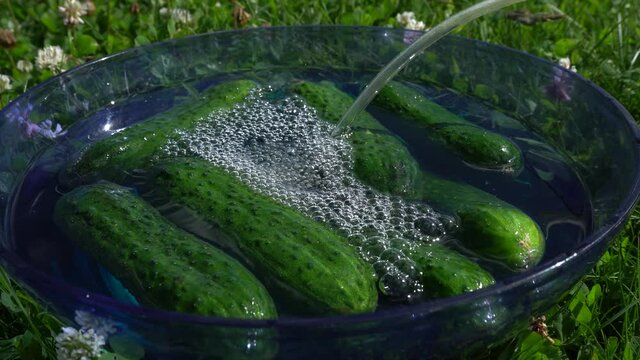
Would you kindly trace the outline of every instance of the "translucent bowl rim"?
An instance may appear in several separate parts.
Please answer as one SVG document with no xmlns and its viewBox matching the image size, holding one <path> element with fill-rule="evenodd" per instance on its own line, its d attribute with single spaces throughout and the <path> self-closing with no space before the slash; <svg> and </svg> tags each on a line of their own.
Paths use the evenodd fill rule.
<svg viewBox="0 0 640 360">
<path fill-rule="evenodd" d="M 124 303 L 102 294 L 89 292 L 48 275 L 33 268 L 14 254 L 4 249 L 0 249 L 0 256 L 21 273 L 16 277 L 37 281 L 41 286 L 35 286 L 27 281 L 25 285 L 29 288 L 68 293 L 68 301 L 76 301 L 87 307 L 95 307 L 101 310 L 114 310 L 136 317 L 143 317 L 148 320 L 166 321 L 243 328 L 328 326 L 384 321 L 412 317 L 417 314 L 421 316 L 466 303 L 473 303 L 485 298 L 498 296 L 503 293 L 553 274 L 557 269 L 577 262 L 593 248 L 608 240 L 621 228 L 640 197 L 640 166 L 636 166 L 630 190 L 615 213 L 598 229 L 584 239 L 583 243 L 571 252 L 562 254 L 545 262 L 546 267 L 538 266 L 524 274 L 515 275 L 484 289 L 452 297 L 425 301 L 417 304 L 363 314 L 326 316 L 322 317 L 294 317 L 271 320 L 256 320 L 196 315 L 152 308 Z M 139 47 L 127 49 L 78 66 L 38 84 L 9 103 L 5 108 L 0 110 L 0 114 L 28 97 L 32 93 L 80 70 L 123 55 L 132 51 L 161 47 L 195 38 L 245 32 L 276 32 L 284 30 L 297 29 L 303 31 L 316 28 L 335 28 L 337 32 L 346 29 L 379 32 L 407 32 L 421 34 L 421 31 L 371 26 L 330 25 L 295 25 L 240 29 L 198 34 L 159 42 Z M 534 56 L 526 52 L 478 40 L 452 35 L 448 35 L 468 42 L 497 48 L 544 63 L 594 88 L 598 94 L 611 103 L 622 115 L 630 132 L 636 140 L 634 149 L 636 158 L 640 158 L 640 130 L 630 113 L 616 100 L 601 88 L 589 80 L 548 60 Z"/>
</svg>

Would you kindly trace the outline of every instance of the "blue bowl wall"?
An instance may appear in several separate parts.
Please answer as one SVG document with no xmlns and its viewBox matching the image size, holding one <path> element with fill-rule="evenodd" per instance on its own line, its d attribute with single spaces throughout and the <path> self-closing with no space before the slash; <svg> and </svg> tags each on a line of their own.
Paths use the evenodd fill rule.
<svg viewBox="0 0 640 360">
<path fill-rule="evenodd" d="M 119 332 L 114 336 L 140 344 L 151 358 L 171 358 L 204 355 L 216 357 L 274 357 L 291 358 L 340 356 L 408 358 L 451 355 L 459 349 L 473 350 L 501 338 L 536 314 L 546 310 L 595 263 L 624 222 L 637 199 L 639 190 L 638 131 L 629 114 L 612 98 L 590 82 L 549 62 L 509 49 L 459 37 L 447 37 L 413 62 L 399 76 L 410 81 L 427 81 L 482 100 L 519 119 L 534 132 L 542 136 L 569 160 L 586 186 L 593 205 L 592 229 L 578 246 L 524 274 L 509 278 L 487 289 L 470 294 L 364 315 L 328 318 L 282 319 L 275 321 L 246 321 L 201 317 L 132 306 L 66 284 L 35 269 L 18 254 L 12 231 L 12 191 L 20 186 L 31 159 L 52 143 L 47 139 L 26 137 L 14 115 L 31 106 L 31 121 L 50 118 L 66 127 L 99 111 L 105 112 L 134 95 L 150 93 L 158 89 L 232 73 L 256 74 L 263 70 L 308 69 L 350 71 L 361 75 L 363 84 L 420 33 L 383 28 L 311 26 L 255 29 L 199 35 L 129 50 L 73 69 L 34 88 L 0 112 L 0 206 L 2 220 L 0 257 L 4 266 L 29 289 L 61 315 L 71 321 L 78 309 L 113 322 Z"/>
</svg>

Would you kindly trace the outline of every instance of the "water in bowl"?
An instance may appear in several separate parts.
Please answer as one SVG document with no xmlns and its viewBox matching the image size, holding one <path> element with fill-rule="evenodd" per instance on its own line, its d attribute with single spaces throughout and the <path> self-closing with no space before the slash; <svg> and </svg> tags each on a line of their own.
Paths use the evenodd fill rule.
<svg viewBox="0 0 640 360">
<path fill-rule="evenodd" d="M 416 280 L 402 270 L 399 259 L 382 263 L 380 256 L 388 244 L 388 239 L 398 234 L 415 241 L 440 241 L 455 244 L 455 218 L 431 208 L 429 204 L 408 202 L 399 198 L 378 193 L 358 181 L 352 174 L 351 148 L 344 139 L 330 136 L 334 126 L 319 119 L 314 110 L 290 92 L 291 82 L 328 80 L 355 96 L 361 90 L 363 74 L 319 70 L 279 73 L 250 74 L 252 80 L 261 79 L 262 90 L 254 92 L 249 100 L 232 110 L 212 113 L 193 131 L 180 133 L 180 138 L 161 149 L 168 156 L 198 156 L 225 168 L 251 187 L 330 226 L 345 236 L 364 259 L 376 267 L 381 297 L 379 310 L 404 303 L 407 298 L 416 298 L 422 290 Z M 521 209 L 538 223 L 546 237 L 546 250 L 542 263 L 575 246 L 591 229 L 591 209 L 588 197 L 580 180 L 568 164 L 558 160 L 563 156 L 548 157 L 549 147 L 542 138 L 527 130 L 526 125 L 514 120 L 483 102 L 421 82 L 407 83 L 450 111 L 478 125 L 505 135 L 517 144 L 524 154 L 525 168 L 517 174 L 482 170 L 470 166 L 426 136 L 425 130 L 409 120 L 372 105 L 367 110 L 403 141 L 423 169 L 448 179 L 469 184 L 492 194 Z M 39 269 L 89 291 L 109 295 L 121 301 L 137 304 L 136 300 L 99 262 L 84 253 L 60 232 L 52 222 L 53 206 L 65 190 L 58 182 L 58 173 L 84 146 L 165 110 L 197 92 L 233 77 L 207 80 L 136 96 L 100 110 L 70 128 L 66 136 L 44 152 L 34 164 L 19 189 L 12 210 L 11 231 L 16 252 Z M 193 232 L 198 233 L 198 224 L 188 217 L 165 211 L 164 215 Z M 511 275 L 503 268 L 483 259 L 477 260 L 498 279 Z M 295 316 L 296 312 L 287 312 L 287 304 L 278 304 L 281 316 Z M 143 177 L 133 175 L 128 185 L 135 190 Z"/>
</svg>

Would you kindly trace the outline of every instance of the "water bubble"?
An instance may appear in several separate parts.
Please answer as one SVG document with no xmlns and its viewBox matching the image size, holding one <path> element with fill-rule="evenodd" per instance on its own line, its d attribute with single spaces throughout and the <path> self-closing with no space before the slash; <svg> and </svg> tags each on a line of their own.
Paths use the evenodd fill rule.
<svg viewBox="0 0 640 360">
<path fill-rule="evenodd" d="M 380 254 L 380 258 L 384 260 L 386 260 L 393 263 L 406 257 L 404 255 L 400 250 L 392 248 L 390 248 L 385 250 Z"/>
<path fill-rule="evenodd" d="M 381 194 L 359 181 L 353 174 L 353 153 L 350 143 L 344 138 L 335 138 L 330 135 L 333 125 L 319 119 L 315 110 L 308 106 L 298 97 L 277 99 L 278 89 L 263 88 L 256 91 L 243 103 L 226 110 L 210 112 L 192 131 L 176 131 L 177 139 L 168 143 L 163 150 L 167 156 L 197 156 L 227 170 L 251 188 L 301 212 L 311 218 L 323 223 L 348 237 L 348 242 L 357 249 L 362 257 L 373 265 L 383 261 L 391 265 L 380 276 L 381 291 L 392 296 L 415 296 L 420 290 L 414 265 L 396 249 L 390 249 L 389 239 L 426 240 L 431 241 L 447 232 L 454 231 L 457 225 L 452 218 L 438 214 L 425 204 L 404 202 L 401 198 Z"/>
<path fill-rule="evenodd" d="M 371 237 L 364 241 L 363 249 L 366 256 L 379 256 L 386 250 L 388 246 L 381 237 Z"/>
<path fill-rule="evenodd" d="M 398 260 L 393 263 L 398 269 L 398 270 L 412 278 L 415 278 L 417 274 L 417 268 L 415 262 L 406 258 L 403 258 Z"/>
<path fill-rule="evenodd" d="M 378 276 L 381 276 L 393 270 L 394 266 L 392 263 L 386 260 L 381 260 L 376 262 L 372 265 L 375 271 Z"/>
<path fill-rule="evenodd" d="M 399 297 L 407 294 L 408 293 L 412 283 L 411 279 L 406 275 L 396 270 L 395 271 L 391 271 L 385 274 L 380 277 L 378 285 L 381 292 L 388 296 L 395 297 Z"/>
</svg>

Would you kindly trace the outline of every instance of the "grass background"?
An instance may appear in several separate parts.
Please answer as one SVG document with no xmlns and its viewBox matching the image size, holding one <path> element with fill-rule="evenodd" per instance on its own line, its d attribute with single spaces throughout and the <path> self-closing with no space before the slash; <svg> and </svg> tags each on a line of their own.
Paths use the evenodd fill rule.
<svg viewBox="0 0 640 360">
<path fill-rule="evenodd" d="M 0 28 L 13 30 L 17 42 L 11 47 L 0 47 L 0 73 L 12 77 L 12 90 L 0 92 L 0 107 L 30 87 L 52 76 L 52 71 L 35 69 L 27 74 L 15 68 L 19 60 L 35 61 L 37 50 L 47 45 L 60 45 L 68 56 L 66 68 L 131 47 L 190 34 L 242 27 L 299 24 L 352 24 L 399 27 L 394 15 L 403 11 L 413 11 L 428 27 L 475 2 L 470 0 L 360 0 L 322 1 L 297 0 L 207 1 L 183 0 L 123 1 L 95 0 L 95 12 L 83 17 L 85 23 L 71 28 L 65 26 L 58 8 L 64 2 L 55 0 L 0 0 Z M 530 0 L 522 4 L 480 19 L 458 30 L 457 34 L 520 49 L 538 56 L 554 60 L 568 56 L 580 73 L 602 87 L 620 101 L 636 119 L 640 119 L 640 0 Z M 537 332 L 526 329 L 476 357 L 511 359 L 640 359 L 640 251 L 638 240 L 640 213 L 636 210 L 625 228 L 595 267 L 545 316 L 551 342 Z M 25 359 L 54 358 L 53 336 L 59 332 L 61 323 L 0 270 L 0 359 L 21 358 Z M 534 13 L 564 14 L 563 19 L 526 25 L 507 16 L 513 9 L 526 9 Z M 188 25 L 159 14 L 162 7 L 188 9 L 193 16 Z"/>
</svg>

